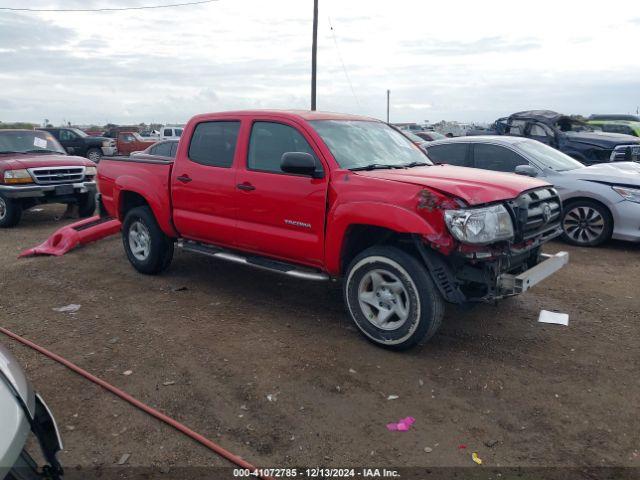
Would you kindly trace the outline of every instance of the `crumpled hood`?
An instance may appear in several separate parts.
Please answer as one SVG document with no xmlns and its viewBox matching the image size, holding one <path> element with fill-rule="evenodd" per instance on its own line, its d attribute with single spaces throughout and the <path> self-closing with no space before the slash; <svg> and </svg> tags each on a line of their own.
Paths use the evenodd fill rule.
<svg viewBox="0 0 640 480">
<path fill-rule="evenodd" d="M 12 154 L 10 155 L 0 155 L 0 171 L 12 169 L 21 169 L 43 167 L 68 166 L 95 166 L 94 162 L 82 157 L 59 154 Z"/>
<path fill-rule="evenodd" d="M 615 184 L 640 186 L 640 164 L 636 162 L 614 162 L 612 163 L 604 163 L 582 168 L 571 170 L 563 173 L 564 176 L 570 177 L 581 180 L 594 181 Z"/>
<path fill-rule="evenodd" d="M 629 135 L 615 133 L 599 132 L 565 132 L 567 139 L 573 142 L 581 143 L 606 148 L 614 148 L 615 146 L 629 144 L 640 144 L 640 140 L 636 137 Z"/>
<path fill-rule="evenodd" d="M 515 198 L 525 191 L 551 185 L 544 181 L 521 175 L 447 165 L 435 165 L 433 166 L 398 169 L 363 171 L 353 172 L 359 175 L 375 178 L 412 184 L 435 189 L 455 197 L 460 198 L 470 205 L 476 205 L 507 200 Z"/>
</svg>

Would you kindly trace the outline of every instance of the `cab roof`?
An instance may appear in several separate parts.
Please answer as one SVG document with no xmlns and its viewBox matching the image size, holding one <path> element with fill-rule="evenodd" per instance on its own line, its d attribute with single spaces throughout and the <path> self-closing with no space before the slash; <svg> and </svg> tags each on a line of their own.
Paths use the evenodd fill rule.
<svg viewBox="0 0 640 480">
<path fill-rule="evenodd" d="M 262 110 L 243 110 L 237 111 L 215 112 L 197 115 L 197 117 L 201 118 L 221 116 L 244 116 L 267 115 L 271 115 L 283 117 L 302 119 L 306 121 L 321 120 L 341 120 L 364 121 L 373 121 L 380 122 L 380 120 L 370 117 L 340 113 L 304 110 L 298 110 L 292 109 L 288 110 L 268 109 Z"/>
</svg>

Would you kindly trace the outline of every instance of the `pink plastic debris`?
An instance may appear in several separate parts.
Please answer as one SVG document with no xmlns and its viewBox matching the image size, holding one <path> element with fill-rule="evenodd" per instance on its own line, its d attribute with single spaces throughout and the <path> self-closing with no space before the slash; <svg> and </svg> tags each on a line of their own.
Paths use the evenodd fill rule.
<svg viewBox="0 0 640 480">
<path fill-rule="evenodd" d="M 390 431 L 408 431 L 413 423 L 415 422 L 415 417 L 407 417 L 400 420 L 396 423 L 390 423 L 386 425 L 387 429 Z"/>
</svg>

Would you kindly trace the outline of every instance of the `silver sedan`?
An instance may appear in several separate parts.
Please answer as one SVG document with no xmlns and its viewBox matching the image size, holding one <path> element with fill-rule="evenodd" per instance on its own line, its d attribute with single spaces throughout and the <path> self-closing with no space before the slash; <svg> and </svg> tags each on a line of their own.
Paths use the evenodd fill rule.
<svg viewBox="0 0 640 480">
<path fill-rule="evenodd" d="M 598 246 L 611 238 L 628 241 L 640 242 L 640 164 L 635 162 L 618 162 L 598 164 L 588 167 L 557 150 L 535 140 L 518 137 L 490 136 L 474 136 L 453 138 L 430 143 L 426 147 L 428 155 L 434 162 L 520 174 L 541 178 L 555 185 L 563 201 L 563 239 L 569 243 L 581 246 Z"/>
</svg>

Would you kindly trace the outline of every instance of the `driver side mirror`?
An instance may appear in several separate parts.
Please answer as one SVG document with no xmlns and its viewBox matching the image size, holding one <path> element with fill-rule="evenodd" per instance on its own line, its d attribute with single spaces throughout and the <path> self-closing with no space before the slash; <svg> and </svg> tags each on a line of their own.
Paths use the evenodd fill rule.
<svg viewBox="0 0 640 480">
<path fill-rule="evenodd" d="M 530 165 L 518 165 L 515 169 L 515 173 L 521 175 L 533 177 L 537 177 L 539 174 L 538 170 L 534 167 Z"/>
<path fill-rule="evenodd" d="M 281 169 L 283 172 L 309 176 L 313 178 L 323 178 L 325 173 L 316 170 L 316 163 L 315 159 L 311 154 L 302 152 L 287 152 L 282 155 L 281 162 Z"/>
</svg>

